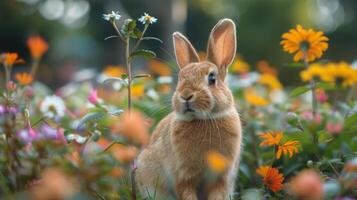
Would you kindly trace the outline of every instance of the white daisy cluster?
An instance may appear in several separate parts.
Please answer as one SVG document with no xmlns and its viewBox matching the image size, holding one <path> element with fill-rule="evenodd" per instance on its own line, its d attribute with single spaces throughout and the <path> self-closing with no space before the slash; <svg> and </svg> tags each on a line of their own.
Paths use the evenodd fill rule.
<svg viewBox="0 0 357 200">
<path fill-rule="evenodd" d="M 44 115 L 46 117 L 51 118 L 55 118 L 59 117 L 60 118 L 64 116 L 66 108 L 63 99 L 55 95 L 51 96 L 47 96 L 42 102 L 40 106 L 40 110 Z"/>
<path fill-rule="evenodd" d="M 112 11 L 112 13 L 107 14 L 103 14 L 103 19 L 104 19 L 108 21 L 112 22 L 116 20 L 119 20 L 121 18 L 121 14 L 120 16 L 118 11 L 116 12 Z"/>
<path fill-rule="evenodd" d="M 150 14 L 144 13 L 145 14 L 138 19 L 138 20 L 144 24 L 152 24 L 157 22 L 157 18 L 154 17 L 149 15 Z"/>
</svg>

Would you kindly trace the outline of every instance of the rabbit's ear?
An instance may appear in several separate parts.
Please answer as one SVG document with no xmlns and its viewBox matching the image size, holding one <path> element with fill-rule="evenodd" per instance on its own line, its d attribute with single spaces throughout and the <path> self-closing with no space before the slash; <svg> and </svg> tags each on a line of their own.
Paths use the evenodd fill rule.
<svg viewBox="0 0 357 200">
<path fill-rule="evenodd" d="M 212 63 L 216 64 L 219 69 L 222 78 L 224 79 L 227 71 L 227 67 L 231 64 L 235 56 L 236 48 L 236 30 L 234 22 L 230 19 L 222 19 L 215 25 L 210 34 L 208 43 L 207 52 L 207 60 L 212 62 Z"/>
<path fill-rule="evenodd" d="M 199 62 L 199 58 L 196 51 L 187 38 L 180 33 L 179 32 L 175 32 L 174 34 L 173 32 L 174 49 L 177 62 L 177 63 L 180 68 L 181 69 L 190 63 L 197 62 Z"/>
</svg>

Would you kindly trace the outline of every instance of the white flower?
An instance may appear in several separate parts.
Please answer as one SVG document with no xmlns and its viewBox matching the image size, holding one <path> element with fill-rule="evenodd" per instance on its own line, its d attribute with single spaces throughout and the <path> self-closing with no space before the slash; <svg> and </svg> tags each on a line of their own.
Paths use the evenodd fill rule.
<svg viewBox="0 0 357 200">
<path fill-rule="evenodd" d="M 110 21 L 119 20 L 121 18 L 121 14 L 120 16 L 118 11 L 116 12 L 112 11 L 112 13 L 107 14 L 103 14 L 103 19 L 108 20 L 106 21 Z"/>
<path fill-rule="evenodd" d="M 157 22 L 157 18 L 154 17 L 147 14 L 147 13 L 143 13 L 145 14 L 138 19 L 138 20 L 144 24 L 150 24 L 148 23 L 152 24 Z"/>
<path fill-rule="evenodd" d="M 147 96 L 148 96 L 154 100 L 158 100 L 159 99 L 159 95 L 158 94 L 155 90 L 151 88 L 152 89 L 150 89 L 146 92 Z"/>
<path fill-rule="evenodd" d="M 80 144 L 84 144 L 82 143 L 86 142 L 87 138 L 79 135 L 77 134 L 70 134 L 67 136 L 67 140 L 71 141 L 75 141 Z"/>
<path fill-rule="evenodd" d="M 41 112 L 45 115 L 44 116 L 49 118 L 62 117 L 66 114 L 65 113 L 66 108 L 64 102 L 60 97 L 54 95 L 52 96 L 47 96 L 42 102 L 40 108 Z"/>
</svg>

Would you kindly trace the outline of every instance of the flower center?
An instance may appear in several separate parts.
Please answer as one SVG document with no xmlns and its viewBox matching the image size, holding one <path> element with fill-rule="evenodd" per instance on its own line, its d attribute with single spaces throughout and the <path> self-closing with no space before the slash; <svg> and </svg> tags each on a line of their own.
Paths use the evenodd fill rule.
<svg viewBox="0 0 357 200">
<path fill-rule="evenodd" d="M 55 106 L 54 105 L 50 105 L 49 107 L 49 111 L 54 112 L 52 113 L 57 114 L 57 110 Z"/>
<path fill-rule="evenodd" d="M 300 49 L 305 52 L 309 50 L 308 49 L 310 48 L 310 43 L 307 41 L 305 40 L 301 42 L 300 45 Z"/>
</svg>

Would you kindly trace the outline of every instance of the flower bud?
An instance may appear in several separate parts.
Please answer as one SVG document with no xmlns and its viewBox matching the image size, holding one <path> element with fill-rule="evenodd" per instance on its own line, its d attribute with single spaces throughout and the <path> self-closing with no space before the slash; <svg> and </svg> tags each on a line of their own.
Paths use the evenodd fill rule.
<svg viewBox="0 0 357 200">
<path fill-rule="evenodd" d="M 296 125 L 298 121 L 298 119 L 299 119 L 297 114 L 293 112 L 288 112 L 286 115 L 286 120 L 288 124 L 292 125 Z"/>
</svg>

